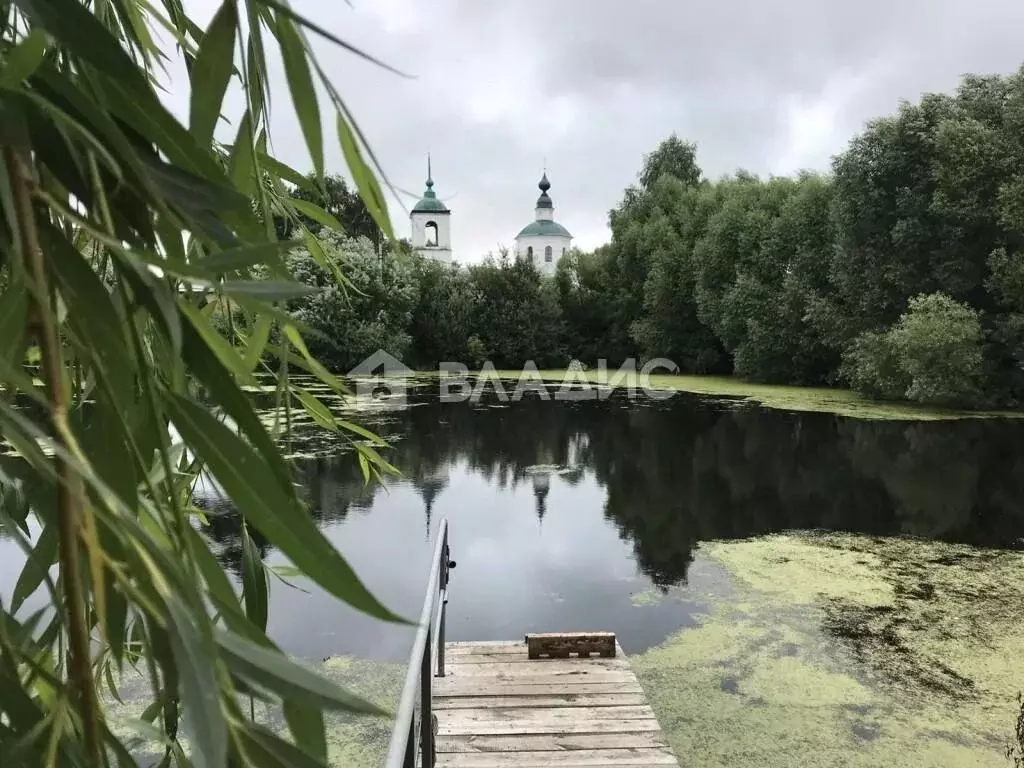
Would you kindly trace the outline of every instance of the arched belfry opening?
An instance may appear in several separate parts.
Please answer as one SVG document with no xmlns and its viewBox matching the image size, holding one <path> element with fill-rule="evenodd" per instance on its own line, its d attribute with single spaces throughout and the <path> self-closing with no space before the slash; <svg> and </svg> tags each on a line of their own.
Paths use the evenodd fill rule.
<svg viewBox="0 0 1024 768">
<path fill-rule="evenodd" d="M 438 247 L 438 224 L 434 221 L 428 221 L 425 226 L 425 247 Z"/>
</svg>

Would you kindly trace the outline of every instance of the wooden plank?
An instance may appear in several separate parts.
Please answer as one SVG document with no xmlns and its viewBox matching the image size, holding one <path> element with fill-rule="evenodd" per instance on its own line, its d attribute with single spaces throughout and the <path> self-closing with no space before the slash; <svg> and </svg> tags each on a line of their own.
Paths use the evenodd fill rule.
<svg viewBox="0 0 1024 768">
<path fill-rule="evenodd" d="M 552 682 L 545 677 L 542 682 L 532 683 L 521 678 L 506 681 L 481 678 L 462 678 L 457 680 L 450 678 L 435 678 L 432 683 L 435 700 L 459 697 L 573 695 L 598 694 L 643 694 L 642 688 L 635 679 L 620 682 L 594 681 L 585 680 L 577 681 Z"/>
<path fill-rule="evenodd" d="M 451 666 L 466 664 L 495 663 L 514 663 L 540 665 L 554 663 L 555 661 L 568 662 L 579 664 L 587 663 L 596 664 L 617 668 L 628 668 L 629 664 L 627 659 L 619 657 L 562 658 L 558 659 L 544 658 L 531 658 L 524 652 L 514 653 L 504 652 L 493 652 L 481 650 L 446 656 L 446 665 Z"/>
<path fill-rule="evenodd" d="M 617 645 L 614 633 L 608 632 L 577 632 L 573 633 L 530 633 L 525 636 L 529 659 L 539 659 L 544 657 L 555 658 L 568 658 L 571 654 L 584 658 L 594 654 L 603 657 L 612 657 L 616 655 Z"/>
<path fill-rule="evenodd" d="M 525 643 L 470 643 L 446 645 L 447 676 L 432 680 L 438 740 L 438 765 L 453 768 L 646 768 L 678 765 L 642 690 L 612 632 L 528 636 Z M 553 655 L 558 658 L 530 659 L 529 637 L 552 638 L 552 650 L 534 649 L 533 655 Z M 604 657 L 572 658 L 574 651 L 588 657 L 597 647 Z"/>
<path fill-rule="evenodd" d="M 551 734 L 504 736 L 467 735 L 438 738 L 437 753 L 462 752 L 488 752 L 551 751 L 575 751 L 592 749 L 666 747 L 668 742 L 662 732 L 653 732 L 611 733 L 607 732 L 578 734 Z"/>
<path fill-rule="evenodd" d="M 450 753 L 439 755 L 438 765 L 450 768 L 543 768 L 547 766 L 607 766 L 642 765 L 646 766 L 679 765 L 668 748 L 649 748 L 601 749 L 569 752 L 559 751 L 546 751 L 502 753 Z"/>
<path fill-rule="evenodd" d="M 446 665 L 446 677 L 487 676 L 537 676 L 572 675 L 579 676 L 605 674 L 634 677 L 626 659 L 601 659 L 570 659 L 540 660 L 529 663 L 506 662 L 474 663 L 461 664 L 455 663 Z"/>
<path fill-rule="evenodd" d="M 434 709 L 506 708 L 524 708 L 638 706 L 647 704 L 643 692 L 625 693 L 567 693 L 563 687 L 559 686 L 559 693 L 546 695 L 516 694 L 505 696 L 494 696 L 490 695 L 457 697 L 435 697 Z"/>
<path fill-rule="evenodd" d="M 446 654 L 458 655 L 465 653 L 478 653 L 482 652 L 491 653 L 526 654 L 525 642 L 515 641 L 486 641 L 484 642 L 468 642 L 446 643 Z"/>
<path fill-rule="evenodd" d="M 533 710 L 512 708 L 453 709 L 446 712 L 445 722 L 452 723 L 516 722 L 524 724 L 539 722 L 620 721 L 656 718 L 650 705 L 634 706 L 584 707 L 550 708 Z"/>
<path fill-rule="evenodd" d="M 618 722 L 600 721 L 579 721 L 535 722 L 524 724 L 513 721 L 480 722 L 472 721 L 454 723 L 438 712 L 438 736 L 475 735 L 479 736 L 498 735 L 573 734 L 659 732 L 660 728 L 656 719 L 637 719 Z M 459 710 L 452 710 L 442 714 L 446 715 Z"/>
</svg>

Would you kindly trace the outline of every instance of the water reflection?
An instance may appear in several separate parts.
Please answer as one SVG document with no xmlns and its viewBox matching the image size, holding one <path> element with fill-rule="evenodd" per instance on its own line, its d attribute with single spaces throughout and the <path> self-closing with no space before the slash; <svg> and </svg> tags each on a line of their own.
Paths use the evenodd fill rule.
<svg viewBox="0 0 1024 768">
<path fill-rule="evenodd" d="M 646 648 L 687 623 L 702 605 L 689 595 L 707 594 L 722 579 L 716 567 L 696 556 L 699 541 L 742 538 L 789 529 L 824 529 L 878 534 L 907 534 L 986 546 L 1013 547 L 1024 533 L 1024 454 L 1018 448 L 1023 426 L 1008 421 L 870 422 L 814 413 L 789 413 L 683 395 L 665 401 L 634 404 L 616 396 L 606 401 L 552 402 L 529 397 L 518 403 L 444 404 L 429 388 L 420 388 L 409 409 L 380 416 L 373 427 L 394 439 L 389 458 L 407 478 L 387 488 L 364 482 L 356 462 L 313 430 L 296 435 L 299 477 L 313 514 L 369 585 L 390 606 L 411 617 L 418 613 L 430 549 L 431 522 L 442 514 L 450 517 L 459 567 L 451 607 L 451 639 L 510 639 L 532 630 L 612 629 L 619 632 L 628 651 Z M 316 594 L 304 595 L 276 585 L 272 627 L 293 652 L 317 655 L 347 651 L 379 658 L 401 658 L 408 639 L 405 629 L 385 628 Z M 241 560 L 236 517 L 213 514 L 210 532 L 225 563 L 237 571 Z M 638 610 L 636 598 L 653 587 L 670 596 L 656 604 Z"/>
</svg>

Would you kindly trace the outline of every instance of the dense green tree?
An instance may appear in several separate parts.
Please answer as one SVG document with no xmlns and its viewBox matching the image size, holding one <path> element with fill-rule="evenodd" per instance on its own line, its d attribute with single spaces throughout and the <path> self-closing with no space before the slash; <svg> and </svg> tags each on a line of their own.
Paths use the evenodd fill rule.
<svg viewBox="0 0 1024 768">
<path fill-rule="evenodd" d="M 907 399 L 922 403 L 944 405 L 976 405 L 981 401 L 980 384 L 982 369 L 982 331 L 978 311 L 941 293 L 916 296 L 909 301 L 908 311 L 885 333 L 867 332 L 858 337 L 847 356 L 850 379 L 854 386 L 876 396 Z"/>
<path fill-rule="evenodd" d="M 479 341 L 475 354 L 482 353 L 498 367 L 518 367 L 531 360 L 540 366 L 562 365 L 568 360 L 562 345 L 562 322 L 556 283 L 541 277 L 533 264 L 526 260 L 510 258 L 506 253 L 469 268 L 469 275 L 476 297 L 471 324 Z"/>
<path fill-rule="evenodd" d="M 476 311 L 477 293 L 468 271 L 457 266 L 441 264 L 430 259 L 414 258 L 413 263 L 413 274 L 418 286 L 418 300 L 412 313 L 409 331 L 411 338 L 410 361 L 417 366 L 431 368 L 442 362 L 469 362 L 476 354 L 471 354 L 469 340 L 475 331 L 472 321 Z"/>
<path fill-rule="evenodd" d="M 612 331 L 612 317 L 609 309 L 614 299 L 615 292 L 611 274 L 612 258 L 608 246 L 589 253 L 573 250 L 560 260 L 556 270 L 555 281 L 563 322 L 563 343 L 568 356 L 593 366 L 600 359 L 619 360 L 629 354 L 626 348 L 616 346 Z"/>
<path fill-rule="evenodd" d="M 400 256 L 380 256 L 367 238 L 344 238 L 333 232 L 321 232 L 325 258 L 346 276 L 347 285 L 337 283 L 330 271 L 317 262 L 306 249 L 297 249 L 287 255 L 287 266 L 294 279 L 321 290 L 290 303 L 289 308 L 297 320 L 316 332 L 307 342 L 310 351 L 336 371 L 347 371 L 378 350 L 383 350 L 402 360 L 409 352 L 411 337 L 408 331 L 418 299 L 419 289 L 410 257 Z"/>
</svg>

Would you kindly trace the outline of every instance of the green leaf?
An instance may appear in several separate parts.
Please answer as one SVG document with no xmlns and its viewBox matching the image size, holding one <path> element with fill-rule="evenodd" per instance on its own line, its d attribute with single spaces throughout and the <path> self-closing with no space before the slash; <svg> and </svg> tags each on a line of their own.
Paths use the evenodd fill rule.
<svg viewBox="0 0 1024 768">
<path fill-rule="evenodd" d="M 323 176 L 324 167 L 322 125 L 317 95 L 311 74 L 304 44 L 292 21 L 279 15 L 277 19 L 277 34 L 292 99 L 318 178 Z"/>
<path fill-rule="evenodd" d="M 238 25 L 237 7 L 234 0 L 225 0 L 217 11 L 200 43 L 198 53 L 192 68 L 190 117 L 190 130 L 201 144 L 210 144 L 219 118 L 225 93 L 233 72 L 235 36 Z"/>
<path fill-rule="evenodd" d="M 328 258 L 322 247 L 318 238 L 310 230 L 304 229 L 303 238 L 307 249 L 313 259 L 321 268 L 330 273 L 337 285 L 341 288 L 343 295 L 347 296 L 348 290 L 353 287 L 350 282 L 339 269 L 336 259 Z"/>
<path fill-rule="evenodd" d="M 291 660 L 282 653 L 255 645 L 231 633 L 218 631 L 215 638 L 225 662 L 232 672 L 250 680 L 286 699 L 297 700 L 319 708 L 377 715 L 388 714 L 375 705 L 352 694 L 308 668 Z"/>
<path fill-rule="evenodd" d="M 283 485 L 264 457 L 210 414 L 207 409 L 184 397 L 165 391 L 163 395 L 169 413 L 182 436 L 204 461 L 245 518 L 288 558 L 327 591 L 357 609 L 383 620 L 406 623 L 389 611 L 369 592 L 346 561 L 319 529 L 297 499 L 293 485 Z"/>
<path fill-rule="evenodd" d="M 253 298 L 267 302 L 284 301 L 320 293 L 322 289 L 301 283 L 289 281 L 224 281 L 219 288 L 226 295 Z"/>
<path fill-rule="evenodd" d="M 230 177 L 233 184 L 237 189 L 250 197 L 257 199 L 257 170 L 254 162 L 255 156 L 254 152 L 252 131 L 253 127 L 250 112 L 247 110 L 239 124 L 235 142 L 230 153 Z"/>
<path fill-rule="evenodd" d="M 394 236 L 385 198 L 374 173 L 364 160 L 356 137 L 344 116 L 339 112 L 337 116 L 338 133 L 343 153 L 360 195 L 374 221 L 388 239 L 393 240 Z"/>
<path fill-rule="evenodd" d="M 283 328 L 286 337 L 299 352 L 311 372 L 324 383 L 330 385 L 336 392 L 347 392 L 347 388 L 335 375 L 331 373 L 310 354 L 308 349 L 298 330 L 293 325 L 288 325 Z"/>
<path fill-rule="evenodd" d="M 283 701 L 283 713 L 295 744 L 317 761 L 324 765 L 328 764 L 327 746 L 324 723 L 323 712 L 318 708 L 305 705 L 293 699 Z"/>
<path fill-rule="evenodd" d="M 234 422 L 248 441 L 270 465 L 274 475 L 283 486 L 291 489 L 292 477 L 289 469 L 253 408 L 252 399 L 243 392 L 228 370 L 190 325 L 185 325 L 184 359 L 193 375 L 209 391 L 211 396 Z"/>
<path fill-rule="evenodd" d="M 28 292 L 21 278 L 21 269 L 9 269 L 10 281 L 6 291 L 0 297 L 0 357 L 9 365 L 20 365 L 25 350 L 28 303 Z"/>
<path fill-rule="evenodd" d="M 0 73 L 0 88 L 14 88 L 19 86 L 34 73 L 41 63 L 45 54 L 47 41 L 47 36 L 44 31 L 38 28 L 33 28 L 28 35 L 16 46 L 8 51 L 4 60 L 4 65 Z"/>
<path fill-rule="evenodd" d="M 58 541 L 56 526 L 48 525 L 43 528 L 30 557 L 26 561 L 16 582 L 10 604 L 10 613 L 16 613 L 28 597 L 41 585 L 47 574 L 49 568 L 57 561 Z"/>
<path fill-rule="evenodd" d="M 241 270 L 259 264 L 272 263 L 276 266 L 280 265 L 279 254 L 300 244 L 296 241 L 273 241 L 246 245 L 212 254 L 198 261 L 198 265 L 204 270 L 213 274 L 218 274 Z"/>
<path fill-rule="evenodd" d="M 28 18 L 48 31 L 58 44 L 115 80 L 122 82 L 127 89 L 146 106 L 151 100 L 156 101 L 142 72 L 97 17 L 81 3 L 74 0 L 17 0 L 16 4 Z"/>
<path fill-rule="evenodd" d="M 408 75 L 346 42 L 310 20 L 297 13 L 291 8 L 275 0 L 261 0 L 262 3 L 276 10 L 281 14 L 294 20 L 302 26 L 307 28 L 349 52 L 389 71 L 402 77 L 409 77 Z"/>
<path fill-rule="evenodd" d="M 220 705 L 218 684 L 211 650 L 195 626 L 186 609 L 175 596 L 167 599 L 168 615 L 168 634 L 172 652 L 179 677 L 180 693 L 186 716 L 186 725 L 192 737 L 192 759 L 197 768 L 221 768 L 226 762 L 228 738 L 226 723 Z"/>
<path fill-rule="evenodd" d="M 336 432 L 339 430 L 338 424 L 335 418 L 329 409 L 317 398 L 311 393 L 300 387 L 294 387 L 293 391 L 298 398 L 305 409 L 321 427 L 329 431 Z"/>
<path fill-rule="evenodd" d="M 290 205 L 302 214 L 326 227 L 340 232 L 344 232 L 344 227 L 335 217 L 316 204 L 308 201 L 295 198 L 288 198 L 285 203 Z"/>
<path fill-rule="evenodd" d="M 115 396 L 128 401 L 134 388 L 134 361 L 129 352 L 124 330 L 125 321 L 112 301 L 109 291 L 83 255 L 67 240 L 59 229 L 48 224 L 40 226 L 43 243 L 54 257 L 49 261 L 56 274 L 62 298 L 68 306 L 68 324 L 81 341 L 86 354 L 91 354 L 101 366 Z"/>
<path fill-rule="evenodd" d="M 354 433 L 367 440 L 373 445 L 380 447 L 388 447 L 389 445 L 386 440 L 366 429 L 354 423 L 343 420 L 337 420 L 337 424 L 340 429 Z"/>
<path fill-rule="evenodd" d="M 272 319 L 265 313 L 261 313 L 256 319 L 255 327 L 247 342 L 244 358 L 245 365 L 248 371 L 254 371 L 268 343 L 272 326 Z"/>
<path fill-rule="evenodd" d="M 224 365 L 227 369 L 247 382 L 251 379 L 251 375 L 244 362 L 236 349 L 216 331 L 201 311 L 186 299 L 180 298 L 177 303 L 183 315 L 188 319 L 195 330 L 210 349 Z"/>
<path fill-rule="evenodd" d="M 248 527 L 243 523 L 241 530 L 242 546 L 242 570 L 243 592 L 246 614 L 249 620 L 262 631 L 266 631 L 268 615 L 268 588 L 266 575 L 260 554 L 248 531 Z"/>
<path fill-rule="evenodd" d="M 246 754 L 255 768 L 323 768 L 324 763 L 315 760 L 296 746 L 284 740 L 264 727 L 254 723 L 247 723 L 241 735 L 244 740 Z"/>
<path fill-rule="evenodd" d="M 277 159 L 264 153 L 259 153 L 258 157 L 261 166 L 278 178 L 289 182 L 298 187 L 314 193 L 316 188 L 312 180 L 306 176 Z"/>
</svg>

